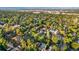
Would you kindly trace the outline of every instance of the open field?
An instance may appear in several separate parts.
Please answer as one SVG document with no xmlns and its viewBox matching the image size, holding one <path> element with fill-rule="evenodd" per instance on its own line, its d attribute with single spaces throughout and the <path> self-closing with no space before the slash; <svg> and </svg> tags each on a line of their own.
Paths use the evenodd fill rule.
<svg viewBox="0 0 79 59">
<path fill-rule="evenodd" d="M 5 51 L 78 51 L 79 49 L 79 13 L 73 12 L 57 11 L 39 11 L 34 10 L 30 11 L 0 11 L 0 50 Z"/>
</svg>

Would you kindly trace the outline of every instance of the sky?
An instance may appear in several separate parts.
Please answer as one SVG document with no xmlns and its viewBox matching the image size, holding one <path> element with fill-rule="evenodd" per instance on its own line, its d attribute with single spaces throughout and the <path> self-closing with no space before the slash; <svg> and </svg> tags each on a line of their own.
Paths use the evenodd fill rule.
<svg viewBox="0 0 79 59">
<path fill-rule="evenodd" d="M 79 7 L 79 0 L 0 0 L 0 7 Z"/>
</svg>

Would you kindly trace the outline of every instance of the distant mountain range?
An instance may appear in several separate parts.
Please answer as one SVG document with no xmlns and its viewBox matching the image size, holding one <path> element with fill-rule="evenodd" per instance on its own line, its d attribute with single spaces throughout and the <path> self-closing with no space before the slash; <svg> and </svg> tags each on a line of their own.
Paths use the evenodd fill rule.
<svg viewBox="0 0 79 59">
<path fill-rule="evenodd" d="M 31 9 L 36 10 L 56 10 L 54 9 L 59 10 L 66 10 L 64 9 L 73 10 L 71 9 L 75 10 L 78 10 L 79 8 L 79 7 L 0 7 L 0 10 L 33 10 Z"/>
</svg>

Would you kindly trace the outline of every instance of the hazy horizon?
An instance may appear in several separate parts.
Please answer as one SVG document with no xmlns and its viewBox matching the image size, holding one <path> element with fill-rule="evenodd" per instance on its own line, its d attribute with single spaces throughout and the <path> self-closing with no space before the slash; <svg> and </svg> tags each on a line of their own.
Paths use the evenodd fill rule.
<svg viewBox="0 0 79 59">
<path fill-rule="evenodd" d="M 0 10 L 22 10 L 35 9 L 35 10 L 38 9 L 47 9 L 51 10 L 56 9 L 79 9 L 79 7 L 0 7 Z"/>
</svg>

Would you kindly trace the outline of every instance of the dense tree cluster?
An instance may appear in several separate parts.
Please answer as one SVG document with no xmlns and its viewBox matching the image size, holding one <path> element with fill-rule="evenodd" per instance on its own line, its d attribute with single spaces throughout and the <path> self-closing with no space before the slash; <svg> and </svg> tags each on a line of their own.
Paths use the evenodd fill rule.
<svg viewBox="0 0 79 59">
<path fill-rule="evenodd" d="M 11 12 L 5 11 L 7 12 L 0 12 L 0 50 L 7 51 L 78 51 L 79 49 L 79 17 L 74 15 L 70 15 L 54 14 L 42 14 L 44 13 L 37 14 L 22 12 Z"/>
</svg>

